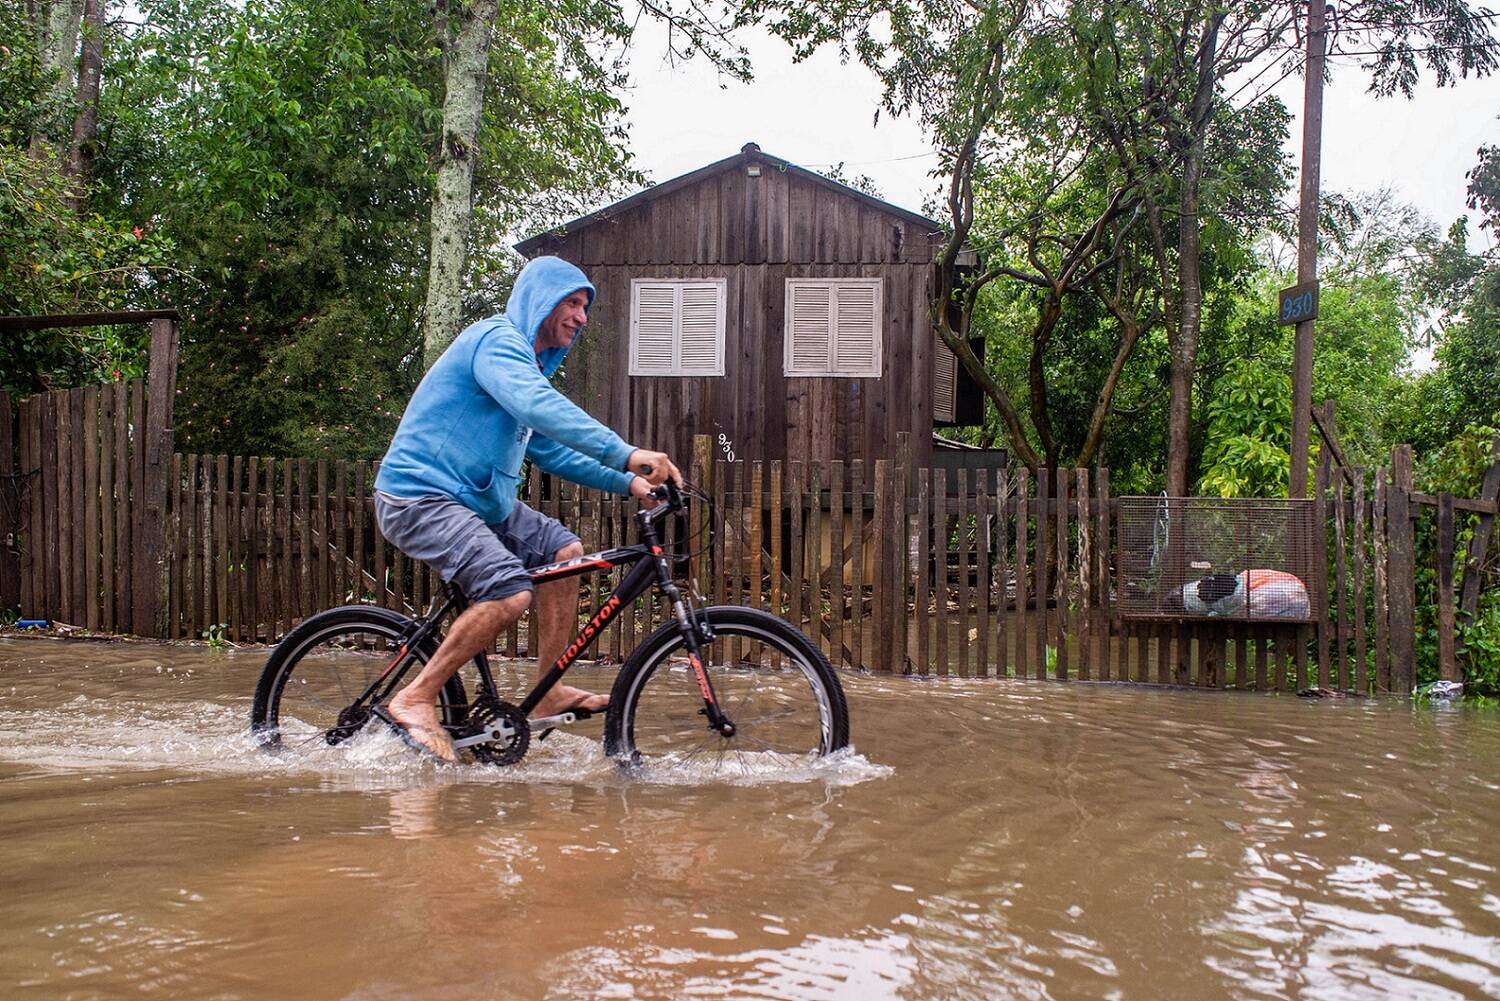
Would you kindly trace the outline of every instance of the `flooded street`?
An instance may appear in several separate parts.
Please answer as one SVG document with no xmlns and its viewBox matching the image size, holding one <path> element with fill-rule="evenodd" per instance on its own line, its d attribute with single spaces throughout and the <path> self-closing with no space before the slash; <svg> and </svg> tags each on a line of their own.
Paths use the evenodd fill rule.
<svg viewBox="0 0 1500 1001">
<path fill-rule="evenodd" d="M 0 639 L 0 994 L 15 998 L 682 998 L 1482 998 L 1500 996 L 1500 713 L 1409 704 L 1010 681 L 924 681 L 846 675 L 856 754 L 797 772 L 665 775 L 650 783 L 625 777 L 600 752 L 597 721 L 536 746 L 520 768 L 432 768 L 380 732 L 299 760 L 267 756 L 247 736 L 250 696 L 266 652 Z M 611 672 L 584 670 L 579 684 L 607 690 Z"/>
</svg>

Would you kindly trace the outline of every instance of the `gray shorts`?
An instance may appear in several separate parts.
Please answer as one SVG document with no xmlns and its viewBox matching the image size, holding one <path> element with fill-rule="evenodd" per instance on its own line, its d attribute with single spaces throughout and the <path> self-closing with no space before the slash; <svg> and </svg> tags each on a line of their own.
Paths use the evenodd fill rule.
<svg viewBox="0 0 1500 1001">
<path fill-rule="evenodd" d="M 411 558 L 427 562 L 446 581 L 456 584 L 471 602 L 495 600 L 533 589 L 527 570 L 553 562 L 558 551 L 580 539 L 558 521 L 517 501 L 513 511 L 502 524 L 486 524 L 471 510 L 450 498 L 438 496 L 400 498 L 376 491 L 375 512 L 378 528 L 389 542 Z"/>
</svg>

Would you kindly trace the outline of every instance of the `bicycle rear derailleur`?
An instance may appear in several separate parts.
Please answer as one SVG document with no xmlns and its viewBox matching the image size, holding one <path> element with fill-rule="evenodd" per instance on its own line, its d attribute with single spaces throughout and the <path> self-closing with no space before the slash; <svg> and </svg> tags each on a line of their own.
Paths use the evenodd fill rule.
<svg viewBox="0 0 1500 1001">
<path fill-rule="evenodd" d="M 505 766 L 516 764 L 524 758 L 529 746 L 531 729 L 528 719 L 518 706 L 487 696 L 480 696 L 471 703 L 468 718 L 453 733 L 454 750 L 469 748 L 480 762 L 494 765 Z"/>
</svg>

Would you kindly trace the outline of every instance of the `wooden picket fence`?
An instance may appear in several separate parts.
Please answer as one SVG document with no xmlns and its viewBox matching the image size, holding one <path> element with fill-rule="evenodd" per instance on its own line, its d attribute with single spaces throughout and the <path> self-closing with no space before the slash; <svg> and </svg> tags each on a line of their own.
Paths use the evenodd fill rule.
<svg viewBox="0 0 1500 1001">
<path fill-rule="evenodd" d="M 1454 552 L 1466 522 L 1493 523 L 1495 498 L 1426 497 L 1413 491 L 1410 448 L 1397 448 L 1389 468 L 1370 472 L 1322 464 L 1316 481 L 1316 546 L 1327 562 L 1311 623 L 1133 619 L 1121 608 L 1120 510 L 1106 469 L 1043 471 L 909 469 L 903 462 L 723 462 L 701 438 L 685 472 L 711 495 L 679 533 L 691 578 L 706 600 L 764 607 L 798 624 L 838 665 L 898 673 L 1150 683 L 1271 690 L 1317 687 L 1359 693 L 1412 689 L 1418 608 L 1436 608 L 1441 676 L 1456 677 L 1457 628 L 1490 537 L 1485 532 L 1477 554 Z M 309 613 L 361 600 L 413 612 L 428 606 L 441 587 L 430 571 L 388 546 L 375 528 L 372 508 L 373 462 L 172 454 L 155 387 L 139 381 L 37 395 L 16 405 L 0 394 L 0 482 L 7 488 L 0 516 L 0 602 L 24 615 L 106 631 L 181 639 L 221 636 L 236 643 L 274 642 Z M 521 497 L 574 528 L 590 551 L 633 541 L 632 501 L 531 475 Z M 666 614 L 644 599 L 600 640 L 599 657 L 617 661 Z M 1436 533 L 1433 574 L 1417 574 L 1415 537 L 1419 523 Z M 617 572 L 586 577 L 580 607 L 592 605 L 617 581 Z M 524 622 L 499 641 L 502 652 L 520 657 L 531 647 Z"/>
<path fill-rule="evenodd" d="M 1122 607 L 1120 504 L 1111 496 L 1109 470 L 907 470 L 899 463 L 710 462 L 703 443 L 693 465 L 713 492 L 716 523 L 711 560 L 699 560 L 696 572 L 710 600 L 761 606 L 798 624 L 838 664 L 899 673 L 1148 683 L 1259 690 L 1320 689 L 1360 694 L 1411 691 L 1414 683 L 1417 608 L 1437 608 L 1439 677 L 1457 681 L 1456 626 L 1474 595 L 1497 507 L 1492 486 L 1477 500 L 1415 493 L 1410 446 L 1395 448 L 1389 469 L 1338 468 L 1325 451 L 1312 501 L 1313 547 L 1321 562 L 1308 583 L 1317 584 L 1311 622 L 1243 621 L 1197 617 L 1132 619 Z M 1435 515 L 1434 573 L 1418 582 L 1415 539 L 1418 523 Z M 1476 522 L 1469 551 L 1460 562 L 1454 549 L 1463 517 Z"/>
<path fill-rule="evenodd" d="M 167 637 L 176 638 L 220 638 L 239 643 L 274 642 L 309 614 L 341 604 L 372 603 L 411 614 L 427 608 L 442 595 L 442 583 L 426 564 L 411 560 L 385 541 L 374 524 L 373 488 L 378 462 L 187 455 L 174 456 L 172 516 L 169 520 Z M 592 552 L 630 541 L 630 517 L 637 507 L 626 498 L 587 490 L 533 473 L 521 492 L 527 503 L 569 525 Z M 618 660 L 650 629 L 664 621 L 662 609 L 649 607 L 643 599 L 632 615 L 626 615 L 602 637 L 597 653 L 606 660 Z M 530 645 L 525 621 L 501 638 L 497 649 L 508 656 L 524 655 Z M 618 580 L 619 570 L 587 578 L 585 601 L 600 599 Z"/>
</svg>

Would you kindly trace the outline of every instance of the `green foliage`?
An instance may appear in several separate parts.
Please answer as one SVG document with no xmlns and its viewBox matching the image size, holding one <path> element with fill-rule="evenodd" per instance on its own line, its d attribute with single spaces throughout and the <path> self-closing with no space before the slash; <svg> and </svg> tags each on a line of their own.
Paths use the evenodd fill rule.
<svg viewBox="0 0 1500 1001">
<path fill-rule="evenodd" d="M 0 0 L 0 93 L 6 96 L 0 103 L 0 146 L 24 147 L 37 129 L 43 116 L 45 84 L 38 67 L 35 40 L 31 37 L 27 20 L 28 5 L 17 0 Z"/>
<path fill-rule="evenodd" d="M 239 4 L 225 0 L 144 0 L 143 23 L 109 47 L 98 170 L 114 201 L 148 217 L 175 241 L 179 273 L 163 278 L 156 291 L 184 313 L 177 421 L 179 443 L 185 450 L 280 455 L 379 456 L 420 374 L 420 316 L 426 284 L 433 160 L 442 118 L 442 53 L 431 9 L 415 0 L 277 0 Z M 529 222 L 573 212 L 604 189 L 632 178 L 623 144 L 613 68 L 595 55 L 627 31 L 614 4 L 581 1 L 554 5 L 502 4 L 490 56 L 490 93 L 476 157 L 470 316 L 495 308 L 515 268 L 509 235 Z"/>
<path fill-rule="evenodd" d="M 215 623 L 210 625 L 201 635 L 211 649 L 221 649 L 229 644 L 228 637 L 228 623 Z"/>
<path fill-rule="evenodd" d="M 1469 252 L 1466 220 L 1461 219 L 1450 228 L 1444 240 L 1426 243 L 1414 274 L 1423 302 L 1439 316 L 1428 333 L 1436 367 L 1409 381 L 1389 402 L 1385 423 L 1387 438 L 1412 442 L 1419 456 L 1433 452 L 1474 424 L 1500 424 L 1500 263 L 1493 256 Z"/>
<path fill-rule="evenodd" d="M 1493 589 L 1480 594 L 1477 614 L 1472 622 L 1460 623 L 1458 639 L 1461 665 L 1467 693 L 1492 696 L 1500 695 L 1500 590 Z"/>
<path fill-rule="evenodd" d="M 1204 472 L 1198 484 L 1200 494 L 1224 497 L 1265 497 L 1286 495 L 1290 461 L 1290 386 L 1285 371 L 1276 371 L 1261 360 L 1238 358 L 1213 387 L 1208 405 L 1209 421 L 1206 446 L 1203 455 Z"/>
<path fill-rule="evenodd" d="M 1485 473 L 1494 460 L 1493 446 L 1500 429 L 1495 426 L 1472 424 L 1436 451 L 1420 457 L 1416 477 L 1417 486 L 1420 491 L 1433 494 L 1450 492 L 1459 497 L 1477 497 L 1480 493 Z"/>
<path fill-rule="evenodd" d="M 78 213 L 69 204 L 70 197 L 89 193 L 86 185 L 75 186 L 62 176 L 54 152 L 43 144 L 32 154 L 32 141 L 65 137 L 75 109 L 48 96 L 52 79 L 41 72 L 25 4 L 0 0 L 0 140 L 0 314 L 44 314 L 116 310 L 149 305 L 175 251 L 172 242 L 140 216 L 120 211 Z M 120 327 L 15 332 L 0 339 L 0 390 L 20 394 L 141 375 L 149 334 L 143 327 Z"/>
<path fill-rule="evenodd" d="M 1476 616 L 1471 622 L 1459 621 L 1458 663 L 1468 690 L 1484 694 L 1500 694 L 1500 538 L 1492 537 L 1489 552 L 1479 556 L 1479 597 Z M 1457 589 L 1462 581 L 1463 557 L 1468 552 L 1478 524 L 1478 516 L 1458 511 L 1455 521 L 1455 575 L 1452 581 L 1441 582 L 1436 572 L 1437 525 L 1434 517 L 1421 518 L 1417 524 L 1417 676 L 1421 682 L 1436 680 L 1438 673 L 1437 589 L 1441 586 Z M 1479 497 L 1485 472 L 1494 460 L 1494 446 L 1500 427 L 1472 424 L 1436 451 L 1420 456 L 1416 479 L 1417 490 L 1432 494 L 1448 492 L 1461 497 Z"/>
<path fill-rule="evenodd" d="M 62 202 L 70 187 L 48 160 L 34 160 L 18 148 L 0 142 L 0 314 L 49 314 L 139 308 L 152 302 L 155 284 L 165 275 L 174 250 L 172 242 L 156 232 L 98 214 L 78 215 Z M 20 394 L 141 375 L 150 332 L 140 325 L 120 328 L 82 328 L 17 332 L 0 339 L 0 390 Z"/>
</svg>

